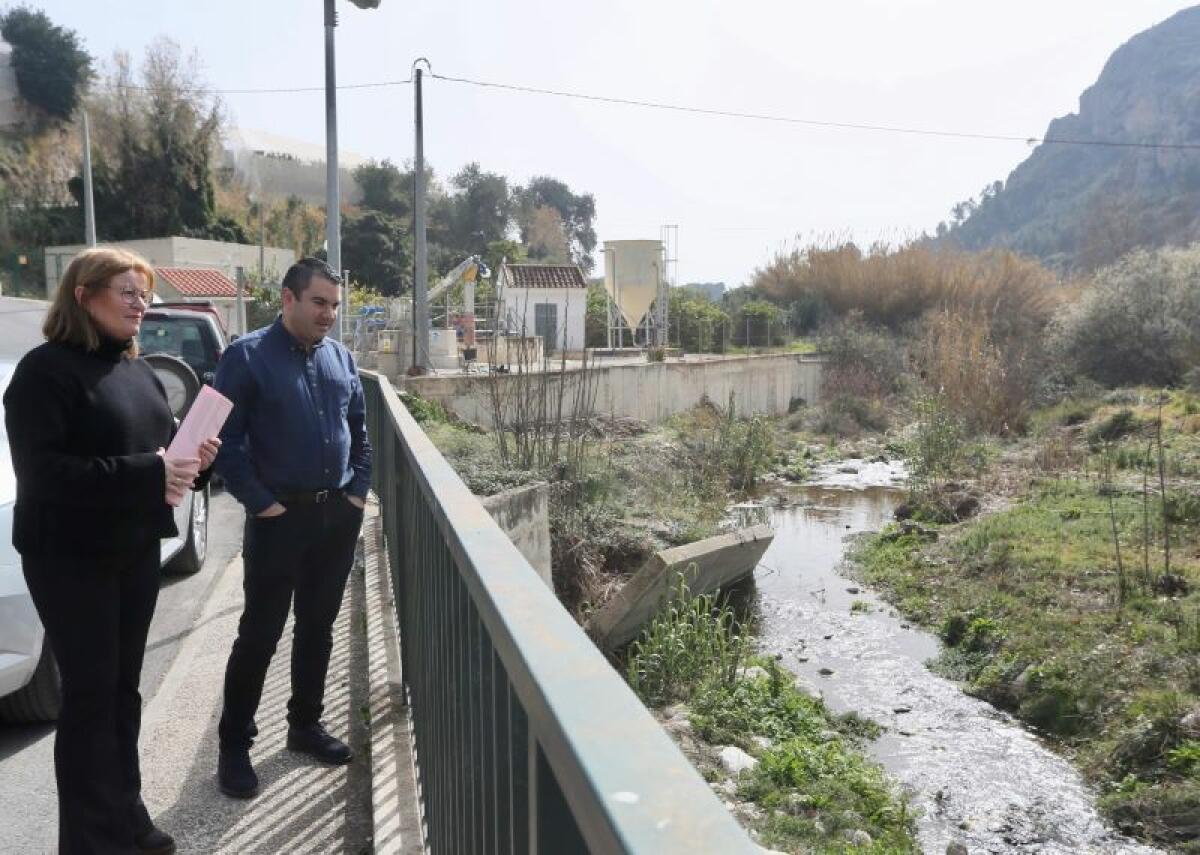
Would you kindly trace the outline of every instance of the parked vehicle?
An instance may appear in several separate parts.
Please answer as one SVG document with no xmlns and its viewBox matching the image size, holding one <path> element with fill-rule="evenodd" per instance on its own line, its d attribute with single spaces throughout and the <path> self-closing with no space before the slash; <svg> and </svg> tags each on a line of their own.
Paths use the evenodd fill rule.
<svg viewBox="0 0 1200 855">
<path fill-rule="evenodd" d="M 153 303 L 149 308 L 153 310 L 158 308 L 171 309 L 178 309 L 206 314 L 216 320 L 223 336 L 226 341 L 232 341 L 230 333 L 223 316 L 214 303 L 210 301 L 162 301 Z"/>
<path fill-rule="evenodd" d="M 12 518 L 16 492 L 16 481 L 5 431 L 0 430 L 0 720 L 15 722 L 45 721 L 56 719 L 61 699 L 58 670 L 24 579 L 19 555 L 12 544 Z M 174 513 L 179 535 L 162 540 L 159 548 L 164 575 L 190 575 L 201 569 L 207 553 L 210 491 L 192 491 Z M 11 363 L 0 363 L 0 397 L 5 390 L 15 365 Z M 0 403 L 0 422 L 4 416 Z"/>
<path fill-rule="evenodd" d="M 143 355 L 164 353 L 179 358 L 191 368 L 202 383 L 212 383 L 217 364 L 227 345 L 225 333 L 214 312 L 180 308 L 166 308 L 157 303 L 146 311 L 138 338 L 140 350 Z"/>
</svg>

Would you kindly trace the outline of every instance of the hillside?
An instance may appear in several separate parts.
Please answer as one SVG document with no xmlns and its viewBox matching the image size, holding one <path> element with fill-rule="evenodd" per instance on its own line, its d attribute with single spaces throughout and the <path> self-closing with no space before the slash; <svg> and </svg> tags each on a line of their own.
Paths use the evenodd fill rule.
<svg viewBox="0 0 1200 855">
<path fill-rule="evenodd" d="M 1042 143 L 1000 186 L 999 182 L 960 211 L 967 215 L 941 234 L 941 239 L 971 249 L 1000 246 L 1035 255 L 1058 269 L 1090 269 L 1109 262 L 1132 247 L 1187 243 L 1200 238 L 1200 149 L 1165 149 Z M 1200 143 L 1200 6 L 1185 10 L 1130 39 L 1112 54 L 1095 84 L 1082 93 L 1078 112 L 1051 121 L 1046 139 L 1171 143 Z"/>
</svg>

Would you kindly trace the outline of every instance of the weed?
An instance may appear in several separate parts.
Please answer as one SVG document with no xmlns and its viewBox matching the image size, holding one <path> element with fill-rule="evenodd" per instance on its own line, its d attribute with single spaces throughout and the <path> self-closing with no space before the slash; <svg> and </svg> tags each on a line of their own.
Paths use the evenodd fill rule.
<svg viewBox="0 0 1200 855">
<path fill-rule="evenodd" d="M 629 686 L 649 705 L 654 706 L 689 697 L 700 684 L 711 681 L 718 685 L 732 686 L 736 680 L 737 670 L 747 655 L 748 642 L 729 605 L 718 602 L 712 594 L 691 598 L 684 575 L 680 574 L 677 584 L 668 601 L 630 648 L 626 671 Z"/>
<path fill-rule="evenodd" d="M 1140 421 L 1131 409 L 1125 408 L 1119 410 L 1089 430 L 1087 436 L 1089 443 L 1094 446 L 1098 446 L 1102 443 L 1115 441 L 1136 432 L 1142 426 Z"/>
</svg>

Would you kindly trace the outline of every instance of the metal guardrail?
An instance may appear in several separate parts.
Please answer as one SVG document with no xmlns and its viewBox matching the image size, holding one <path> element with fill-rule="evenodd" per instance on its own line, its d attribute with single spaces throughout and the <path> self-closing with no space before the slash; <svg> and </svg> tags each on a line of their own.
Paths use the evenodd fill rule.
<svg viewBox="0 0 1200 855">
<path fill-rule="evenodd" d="M 578 626 L 404 408 L 390 383 L 364 370 L 368 427 L 374 450 L 374 487 L 378 495 L 400 626 L 403 676 L 410 700 L 427 839 L 432 853 L 554 853 L 719 853 L 729 855 L 759 851 L 625 683 Z"/>
</svg>

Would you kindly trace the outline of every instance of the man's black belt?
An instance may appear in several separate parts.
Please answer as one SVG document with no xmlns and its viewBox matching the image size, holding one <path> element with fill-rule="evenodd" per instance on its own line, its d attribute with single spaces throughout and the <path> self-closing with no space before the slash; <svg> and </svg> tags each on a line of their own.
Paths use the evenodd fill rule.
<svg viewBox="0 0 1200 855">
<path fill-rule="evenodd" d="M 294 504 L 300 505 L 322 504 L 335 498 L 339 498 L 345 495 L 345 490 L 338 488 L 315 491 L 302 491 L 281 493 L 276 495 L 277 502 L 285 505 Z"/>
</svg>

